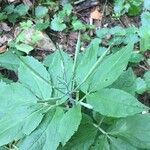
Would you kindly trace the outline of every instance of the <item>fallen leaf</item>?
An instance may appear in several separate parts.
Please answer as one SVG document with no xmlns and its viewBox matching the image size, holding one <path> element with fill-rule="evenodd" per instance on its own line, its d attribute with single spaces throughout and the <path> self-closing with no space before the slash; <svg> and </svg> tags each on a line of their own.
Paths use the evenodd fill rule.
<svg viewBox="0 0 150 150">
<path fill-rule="evenodd" d="M 103 14 L 99 12 L 99 9 L 97 7 L 95 10 L 91 12 L 90 17 L 91 19 L 100 20 L 102 19 Z"/>
<path fill-rule="evenodd" d="M 6 45 L 5 45 L 1 47 L 0 48 L 0 53 L 4 53 L 7 49 L 6 50 Z"/>
</svg>

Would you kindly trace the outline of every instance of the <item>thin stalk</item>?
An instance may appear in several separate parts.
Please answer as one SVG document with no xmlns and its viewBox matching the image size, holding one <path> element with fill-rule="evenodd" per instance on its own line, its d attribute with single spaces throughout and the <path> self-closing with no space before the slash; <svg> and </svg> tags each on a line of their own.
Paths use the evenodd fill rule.
<svg viewBox="0 0 150 150">
<path fill-rule="evenodd" d="M 99 123 L 98 126 L 102 126 L 101 125 L 105 117 L 102 117 L 102 118 Z"/>
<path fill-rule="evenodd" d="M 109 134 L 96 124 L 93 123 L 93 126 L 97 128 L 101 133 L 107 136 L 107 138 L 111 139 L 111 136 L 110 138 Z"/>
<path fill-rule="evenodd" d="M 76 101 L 80 100 L 79 99 L 79 91 L 77 91 L 76 94 Z"/>
<path fill-rule="evenodd" d="M 38 103 L 43 103 L 48 102 L 46 103 L 50 102 L 62 99 L 64 96 L 60 97 L 52 98 L 50 98 L 46 100 L 41 101 L 43 100 L 38 101 Z"/>
<path fill-rule="evenodd" d="M 92 107 L 90 104 L 85 103 L 81 101 L 82 102 L 79 101 L 78 103 L 82 106 L 89 109 L 93 109 L 93 105 Z"/>
<path fill-rule="evenodd" d="M 67 84 L 67 76 L 66 72 L 65 63 L 62 53 L 58 45 L 57 47 L 62 61 L 63 72 L 64 80 Z M 67 85 L 66 87 L 69 92 L 69 86 Z"/>
<path fill-rule="evenodd" d="M 73 91 L 75 91 L 80 88 L 81 85 L 82 87 L 83 83 L 87 82 L 86 81 L 93 73 L 102 61 L 107 54 L 108 50 L 109 51 L 111 47 L 110 45 L 107 50 L 100 56 L 102 57 L 99 57 L 99 59 L 97 61 L 90 70 L 82 81 Z"/>
<path fill-rule="evenodd" d="M 91 93 L 91 92 L 87 93 L 83 96 L 85 97 L 83 97 L 78 101 L 81 102 Z"/>
<path fill-rule="evenodd" d="M 78 38 L 76 46 L 75 54 L 73 67 L 72 76 L 73 76 L 72 79 L 72 87 L 71 85 L 72 89 L 74 89 L 75 79 L 76 73 L 75 75 L 77 66 L 77 60 L 80 49 L 81 41 L 81 36 L 80 31 L 78 37 Z"/>
<path fill-rule="evenodd" d="M 106 135 L 109 134 L 100 127 L 96 124 L 93 123 L 93 126 L 97 128 L 102 134 Z"/>
</svg>

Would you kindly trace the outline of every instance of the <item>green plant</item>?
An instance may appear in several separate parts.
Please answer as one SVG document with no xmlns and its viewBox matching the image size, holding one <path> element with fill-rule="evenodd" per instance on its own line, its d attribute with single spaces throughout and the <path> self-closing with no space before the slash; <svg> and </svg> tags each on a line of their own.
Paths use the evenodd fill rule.
<svg viewBox="0 0 150 150">
<path fill-rule="evenodd" d="M 119 16 L 126 14 L 124 13 L 128 13 L 128 15 L 133 16 L 139 15 L 141 13 L 142 9 L 143 0 L 137 0 L 139 1 L 135 0 L 121 0 L 123 1 L 119 0 L 115 0 L 114 7 L 115 16 L 117 17 L 121 17 Z M 145 1 L 145 3 L 149 3 L 147 2 Z"/>
<path fill-rule="evenodd" d="M 79 35 L 74 59 L 69 56 L 68 54 L 60 50 L 58 50 L 46 58 L 43 63 L 30 56 L 20 56 L 16 53 L 8 52 L 6 56 L 12 55 L 18 64 L 5 65 L 5 67 L 11 69 L 13 66 L 18 74 L 18 81 L 10 84 L 4 82 L 4 80 L 0 82 L 0 87 L 1 91 L 0 98 L 0 147 L 11 142 L 13 146 L 22 150 L 26 150 L 30 149 L 34 150 L 59 149 L 89 149 L 93 150 L 100 149 L 124 149 L 125 146 L 128 149 L 135 149 L 137 148 L 150 149 L 150 124 L 149 126 L 150 118 L 149 114 L 140 114 L 150 109 L 138 101 L 132 94 L 129 94 L 128 84 L 126 88 L 122 88 L 116 83 L 122 75 L 127 76 L 133 73 L 131 69 L 123 75 L 124 71 L 126 68 L 134 46 L 134 44 L 128 44 L 116 52 L 110 53 L 114 45 L 112 44 L 101 53 L 99 51 L 101 40 L 97 38 L 93 40 L 86 50 L 80 54 L 80 37 Z M 0 60 L 4 61 L 4 57 L 0 56 Z M 132 80 L 127 80 L 130 82 L 134 82 L 134 76 Z M 149 82 L 147 73 L 145 77 Z"/>
<path fill-rule="evenodd" d="M 73 29 L 75 31 L 81 30 L 85 31 L 87 29 L 94 28 L 94 27 L 83 23 L 74 15 L 73 14 L 73 8 L 71 4 L 66 4 L 62 7 L 64 8 L 56 14 L 54 16 L 51 22 L 51 26 L 50 26 L 52 30 L 57 31 L 62 31 L 66 29 L 67 29 L 67 26 L 69 29 L 68 24 L 70 23 L 72 24 L 71 29 Z"/>
<path fill-rule="evenodd" d="M 20 4 L 16 6 L 12 5 L 7 5 L 4 9 L 2 13 L 0 13 L 0 20 L 4 20 L 7 19 L 10 21 L 8 22 L 15 23 L 16 22 L 18 18 L 24 16 L 28 13 L 29 9 L 29 7 L 28 6 L 23 4 Z"/>
</svg>

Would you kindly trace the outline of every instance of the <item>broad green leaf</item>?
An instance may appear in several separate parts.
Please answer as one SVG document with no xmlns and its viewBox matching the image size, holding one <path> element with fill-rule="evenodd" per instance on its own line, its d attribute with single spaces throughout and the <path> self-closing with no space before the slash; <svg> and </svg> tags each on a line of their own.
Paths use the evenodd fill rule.
<svg viewBox="0 0 150 150">
<path fill-rule="evenodd" d="M 12 51 L 8 51 L 3 54 L 0 54 L 0 66 L 8 69 L 16 71 L 18 69 L 19 65 L 19 60 L 16 55 L 11 52 Z"/>
<path fill-rule="evenodd" d="M 135 83 L 136 77 L 132 69 L 130 67 L 129 69 L 123 72 L 119 77 L 110 87 L 113 88 L 122 90 L 127 92 L 128 93 L 133 94 L 131 95 L 135 95 L 136 88 L 136 84 Z"/>
<path fill-rule="evenodd" d="M 87 96 L 87 103 L 94 107 L 93 108 L 93 109 L 101 114 L 105 116 L 114 117 L 124 117 L 136 114 L 146 110 L 148 110 L 148 108 L 139 102 L 136 98 L 129 94 L 121 90 L 115 89 L 103 89 Z"/>
<path fill-rule="evenodd" d="M 135 147 L 143 149 L 149 149 L 150 147 L 150 115 L 148 114 L 144 114 L 146 115 L 138 114 L 140 115 L 136 115 L 122 119 L 121 119 L 115 124 L 111 128 L 109 134 L 110 134 L 116 137 L 120 137 L 119 138 L 128 142 L 135 146 Z"/>
<path fill-rule="evenodd" d="M 131 145 L 132 143 L 131 144 L 126 141 L 119 138 L 110 137 L 112 138 L 108 141 L 110 141 L 110 149 L 113 150 L 137 150 L 137 148 Z"/>
<path fill-rule="evenodd" d="M 150 45 L 149 41 L 150 35 L 150 26 L 149 28 L 150 20 L 150 14 L 147 10 L 146 12 L 143 12 L 141 16 L 141 21 L 142 25 L 139 30 L 139 34 L 141 39 L 140 42 L 140 50 L 143 52 L 147 51 L 145 50 L 150 50 Z"/>
<path fill-rule="evenodd" d="M 53 20 L 51 22 L 51 29 L 55 31 L 63 31 L 63 30 L 67 28 L 65 27 L 67 27 L 65 23 L 62 22 L 64 21 L 60 18 L 56 16 L 54 16 Z"/>
<path fill-rule="evenodd" d="M 76 79 L 78 84 L 82 83 L 81 82 L 87 74 L 95 62 L 96 62 L 99 48 L 100 40 L 101 39 L 94 39 L 83 54 L 82 53 L 82 57 L 78 63 L 76 71 Z"/>
<path fill-rule="evenodd" d="M 21 28 L 25 30 L 27 30 L 33 26 L 33 22 L 30 20 L 26 20 L 28 21 L 22 22 L 20 24 Z"/>
<path fill-rule="evenodd" d="M 35 130 L 28 136 L 23 139 L 19 145 L 19 149 L 22 150 L 56 150 L 58 146 L 60 141 L 61 141 L 60 136 L 60 134 L 58 132 L 60 121 L 63 116 L 63 110 L 59 108 L 55 109 L 51 109 L 44 117 L 41 123 L 36 130 Z"/>
<path fill-rule="evenodd" d="M 128 11 L 130 7 L 130 5 L 127 1 L 123 0 L 119 1 L 121 0 L 115 0 L 114 13 L 115 11 L 116 17 L 119 17 L 127 12 L 128 12 Z"/>
<path fill-rule="evenodd" d="M 110 35 L 110 29 L 108 28 L 103 28 L 96 31 L 96 33 L 97 37 L 102 39 L 103 38 L 108 37 L 106 36 Z"/>
<path fill-rule="evenodd" d="M 92 82 L 92 86 L 89 88 L 92 90 L 102 89 L 102 88 L 106 87 L 111 84 L 120 76 L 123 71 L 124 70 L 125 70 L 128 63 L 128 61 L 131 55 L 131 53 L 133 49 L 133 45 L 131 44 L 132 45 L 128 45 L 119 51 L 114 54 L 111 55 L 107 58 L 101 63 L 93 77 Z M 98 80 L 99 82 L 96 81 Z"/>
<path fill-rule="evenodd" d="M 42 6 L 37 6 L 35 9 L 35 16 L 38 18 L 42 18 L 48 13 L 48 9 L 46 7 Z"/>
<path fill-rule="evenodd" d="M 0 146 L 7 144 L 12 141 L 15 140 L 17 140 L 25 135 L 27 135 L 31 133 L 39 124 L 41 121 L 43 116 L 40 112 L 41 110 L 41 106 L 43 109 L 43 106 L 21 105 L 21 104 L 17 107 L 15 106 L 14 108 L 0 119 Z"/>
<path fill-rule="evenodd" d="M 92 118 L 90 118 L 85 115 L 84 114 L 80 125 L 78 130 L 74 135 L 69 141 L 64 148 L 66 150 L 88 150 L 90 147 L 94 142 L 95 137 L 97 133 L 97 128 L 96 128 L 91 124 L 93 123 L 91 119 Z"/>
<path fill-rule="evenodd" d="M 43 22 L 38 21 L 40 22 L 36 22 L 35 29 L 41 31 L 42 31 L 49 27 L 49 23 L 50 25 L 49 21 Z"/>
<path fill-rule="evenodd" d="M 86 29 L 84 24 L 79 20 L 74 20 L 73 22 L 72 20 L 72 25 L 74 30 L 76 31 L 79 30 L 85 30 Z"/>
<path fill-rule="evenodd" d="M 50 76 L 45 67 L 39 61 L 32 57 L 27 56 L 25 57 L 20 57 L 21 62 L 18 71 L 19 80 L 22 84 L 26 86 L 37 96 L 42 100 L 46 100 L 50 98 L 51 96 L 52 89 L 50 80 Z"/>
<path fill-rule="evenodd" d="M 123 27 L 119 26 L 114 26 L 116 27 L 111 28 L 109 33 L 112 35 L 117 36 L 125 36 L 126 35 L 126 31 Z"/>
<path fill-rule="evenodd" d="M 147 71 L 144 75 L 144 79 L 146 83 L 147 90 L 150 91 L 150 71 Z"/>
<path fill-rule="evenodd" d="M 19 14 L 19 16 L 23 16 L 27 14 L 29 9 L 29 6 L 28 5 L 20 4 L 21 5 L 17 5 L 14 10 L 14 12 Z"/>
<path fill-rule="evenodd" d="M 150 35 L 150 29 L 149 31 L 150 27 L 149 29 L 147 26 L 142 26 L 139 31 L 141 32 L 139 32 L 141 40 L 140 41 L 140 51 L 144 52 L 148 50 L 150 50 L 150 45 L 149 41 Z M 150 21 L 146 23 L 144 24 L 149 24 L 150 22 Z M 149 16 L 150 18 L 150 13 Z"/>
<path fill-rule="evenodd" d="M 146 90 L 146 83 L 143 79 L 139 77 L 139 78 L 136 79 L 136 92 L 139 94 L 143 94 Z"/>
<path fill-rule="evenodd" d="M 16 49 L 20 50 L 21 51 L 26 53 L 27 54 L 34 49 L 32 46 L 25 44 L 19 44 L 15 45 Z"/>
<path fill-rule="evenodd" d="M 83 78 L 88 72 L 95 62 L 96 62 L 99 48 L 99 45 L 101 41 L 101 40 L 97 38 L 95 39 L 94 39 L 86 49 L 85 52 L 82 53 L 82 59 L 78 62 L 77 71 L 77 78 L 82 78 L 83 80 Z M 80 74 L 82 75 L 79 75 Z"/>
<path fill-rule="evenodd" d="M 7 12 L 7 14 L 10 14 L 14 12 L 14 10 L 15 6 L 11 4 L 9 5 L 7 5 L 4 9 L 5 12 Z"/>
<path fill-rule="evenodd" d="M 5 84 L 7 83 L 1 82 L 0 83 L 0 87 L 2 95 L 1 93 L 0 96 L 0 112 L 3 112 L 4 114 L 8 112 L 13 108 L 11 107 L 17 106 L 19 104 L 26 104 L 31 103 L 35 104 L 37 101 L 38 100 L 34 94 L 33 96 L 33 93 L 19 83 Z"/>
<path fill-rule="evenodd" d="M 114 9 L 115 13 L 120 16 L 122 13 L 122 12 L 124 9 L 125 0 L 119 1 L 121 0 L 115 0 L 115 4 Z"/>
<path fill-rule="evenodd" d="M 104 135 L 102 135 L 98 137 L 93 145 L 93 147 L 92 145 L 90 150 L 110 150 L 110 147 L 106 136 Z"/>
<path fill-rule="evenodd" d="M 130 44 L 128 45 L 120 50 L 121 51 L 116 52 L 116 53 L 109 56 L 98 66 L 96 70 L 86 82 L 81 87 L 82 90 L 85 91 L 89 90 L 90 91 L 94 91 L 99 90 L 106 87 L 110 85 L 115 81 L 117 80 L 117 79 L 126 68 L 129 59 L 131 55 L 132 49 L 133 51 L 133 46 L 134 45 Z"/>
<path fill-rule="evenodd" d="M 133 52 L 131 56 L 129 61 L 132 63 L 139 63 L 144 60 L 144 56 L 142 54 L 135 52 Z"/>
<path fill-rule="evenodd" d="M 139 15 L 142 10 L 142 8 L 143 0 L 137 0 L 139 1 L 135 0 L 133 0 L 129 1 L 129 3 L 130 7 L 128 11 L 128 15 L 133 16 Z"/>
<path fill-rule="evenodd" d="M 81 114 L 81 108 L 78 104 L 78 106 L 75 106 L 67 111 L 64 115 L 61 121 L 60 122 L 60 126 L 58 132 L 60 133 L 61 137 L 61 142 L 63 145 L 63 147 L 66 143 L 77 130 L 80 124 L 81 118 L 82 117 Z"/>
<path fill-rule="evenodd" d="M 64 11 L 66 15 L 69 16 L 71 13 L 73 9 L 72 5 L 70 4 L 65 4 L 63 8 L 63 13 Z"/>
<path fill-rule="evenodd" d="M 56 52 L 51 55 L 50 55 L 45 59 L 44 63 L 48 68 L 48 72 L 49 70 L 50 75 L 52 78 L 52 83 L 53 83 L 55 87 L 59 88 L 64 91 L 64 93 L 68 92 L 68 89 L 71 90 L 71 83 L 72 73 L 73 61 L 71 57 L 66 53 L 62 51 L 58 51 L 58 49 Z M 57 98 L 57 96 L 62 96 L 62 92 L 61 94 L 60 92 L 55 90 L 54 93 L 54 94 Z"/>
</svg>

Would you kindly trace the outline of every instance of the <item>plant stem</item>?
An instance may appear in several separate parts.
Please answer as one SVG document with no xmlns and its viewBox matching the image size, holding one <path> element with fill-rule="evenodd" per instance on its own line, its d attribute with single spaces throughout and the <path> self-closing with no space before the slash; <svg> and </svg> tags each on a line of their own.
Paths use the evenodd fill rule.
<svg viewBox="0 0 150 150">
<path fill-rule="evenodd" d="M 50 98 L 46 100 L 40 101 L 37 102 L 40 103 L 50 102 L 62 99 L 64 96 L 60 97 L 58 97 Z"/>
<path fill-rule="evenodd" d="M 80 31 L 78 37 L 78 38 L 76 46 L 75 54 L 73 68 L 73 69 L 72 73 L 73 71 L 72 76 L 73 76 L 72 79 L 72 86 L 71 86 L 73 90 L 74 88 L 75 80 L 75 76 L 77 65 L 77 60 L 80 48 L 81 42 L 81 36 Z"/>
<path fill-rule="evenodd" d="M 93 126 L 97 128 L 102 134 L 107 135 L 108 133 L 103 130 L 103 129 L 96 124 L 93 124 Z"/>
</svg>

